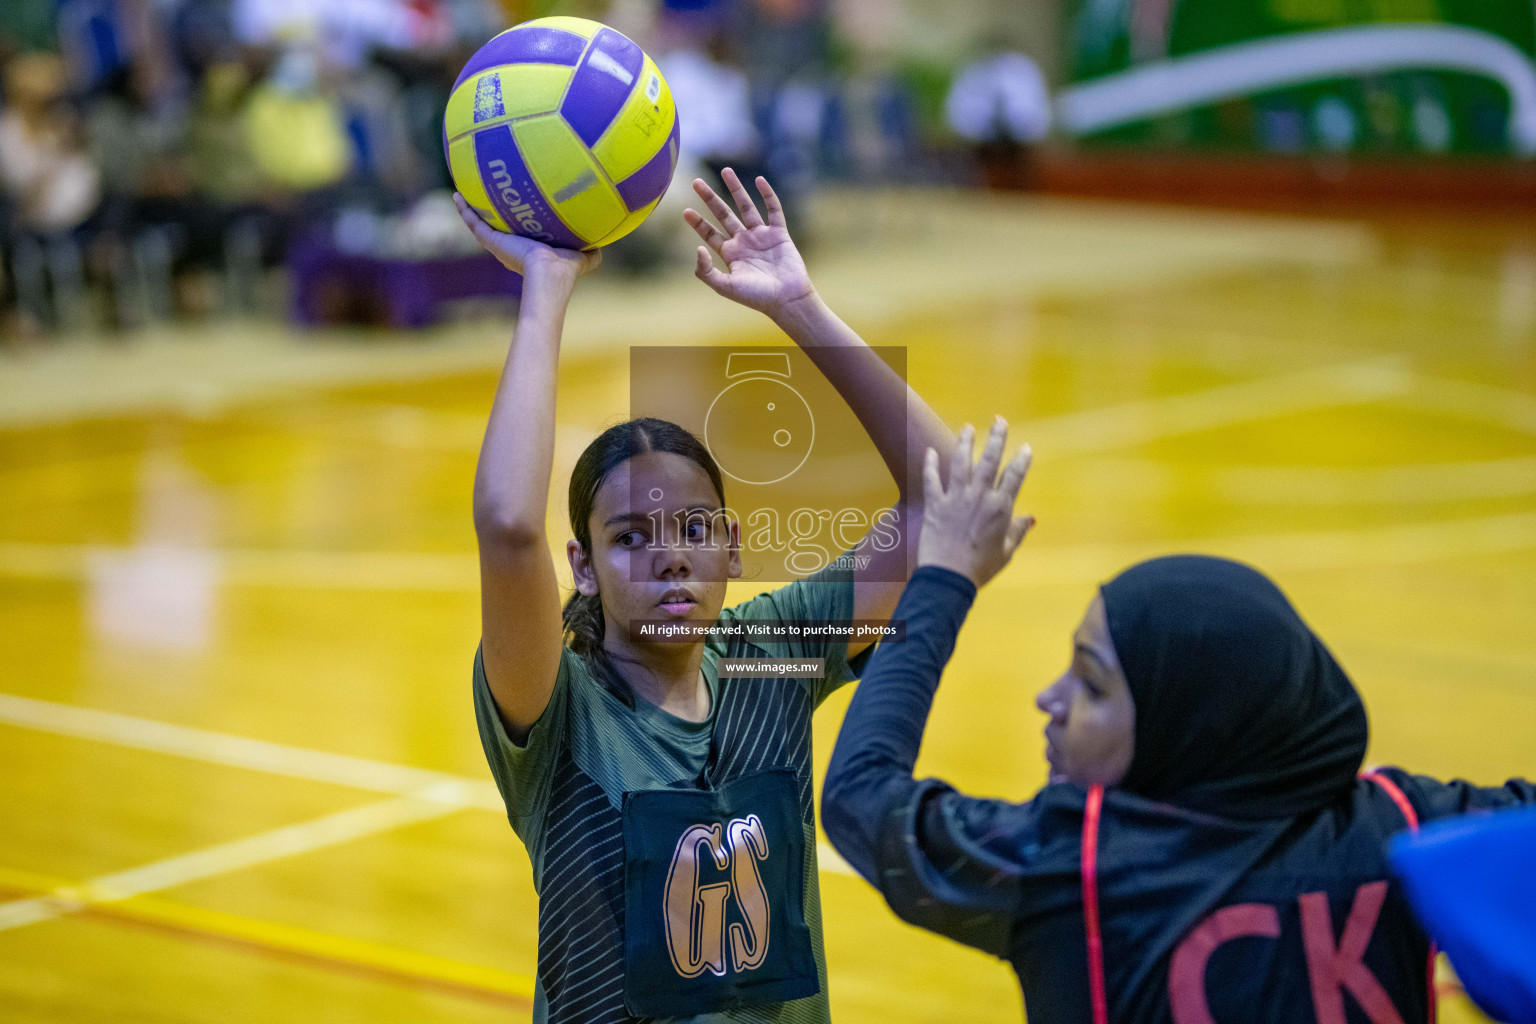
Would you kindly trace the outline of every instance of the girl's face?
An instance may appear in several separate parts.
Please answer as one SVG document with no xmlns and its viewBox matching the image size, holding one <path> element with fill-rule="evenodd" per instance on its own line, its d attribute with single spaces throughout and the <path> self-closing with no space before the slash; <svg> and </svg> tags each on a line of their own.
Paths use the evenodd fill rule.
<svg viewBox="0 0 1536 1024">
<path fill-rule="evenodd" d="M 1082 785 L 1114 785 L 1123 779 L 1131 764 L 1134 748 L 1135 706 L 1129 687 L 1118 660 L 1108 626 L 1102 595 L 1096 595 L 1074 635 L 1072 662 L 1065 673 L 1037 696 L 1037 706 L 1051 717 L 1045 730 L 1050 783 L 1068 781 Z"/>
<path fill-rule="evenodd" d="M 707 472 L 690 459 L 668 452 L 646 452 L 631 458 L 613 470 L 598 488 L 590 518 L 591 553 L 585 557 L 574 538 L 567 547 L 578 592 L 601 595 L 608 633 L 635 643 L 652 643 L 651 638 L 631 635 L 631 623 L 643 620 L 715 621 L 723 606 L 727 580 L 741 576 L 738 524 L 725 518 Z"/>
</svg>

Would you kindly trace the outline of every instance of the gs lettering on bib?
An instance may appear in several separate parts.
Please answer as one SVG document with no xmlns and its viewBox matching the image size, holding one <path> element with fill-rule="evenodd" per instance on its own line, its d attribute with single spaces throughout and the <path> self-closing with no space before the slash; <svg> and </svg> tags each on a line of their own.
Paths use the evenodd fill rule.
<svg viewBox="0 0 1536 1024">
<path fill-rule="evenodd" d="M 733 779 L 712 790 L 668 789 L 625 793 L 623 809 L 625 858 L 625 1002 L 628 1013 L 644 1017 L 683 1016 L 806 997 L 818 992 L 817 972 L 804 915 L 805 840 L 795 771 L 777 768 Z"/>
</svg>

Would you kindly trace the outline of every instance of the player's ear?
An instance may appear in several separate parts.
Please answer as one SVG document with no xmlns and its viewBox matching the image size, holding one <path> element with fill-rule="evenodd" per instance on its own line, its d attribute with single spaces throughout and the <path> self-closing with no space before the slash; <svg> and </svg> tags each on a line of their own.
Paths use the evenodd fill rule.
<svg viewBox="0 0 1536 1024">
<path fill-rule="evenodd" d="M 597 580 L 589 557 L 582 549 L 580 543 L 573 538 L 567 541 L 566 549 L 575 586 L 578 592 L 585 596 L 596 596 L 598 592 Z"/>
<path fill-rule="evenodd" d="M 738 520 L 732 519 L 729 524 L 728 531 L 728 551 L 729 555 L 728 578 L 740 578 L 742 574 L 742 564 L 740 546 L 740 525 Z"/>
</svg>

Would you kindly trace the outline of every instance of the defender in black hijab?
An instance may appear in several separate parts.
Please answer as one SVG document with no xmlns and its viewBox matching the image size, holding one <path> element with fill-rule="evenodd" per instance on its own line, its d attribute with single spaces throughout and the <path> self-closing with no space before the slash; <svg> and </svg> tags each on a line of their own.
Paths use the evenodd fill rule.
<svg viewBox="0 0 1536 1024">
<path fill-rule="evenodd" d="M 1119 788 L 1180 807 L 1248 820 L 1286 818 L 1337 802 L 1354 786 L 1367 746 L 1367 719 L 1358 693 L 1336 661 L 1268 577 L 1247 566 L 1217 558 L 1185 555 L 1155 559 L 1129 568 L 1101 588 L 1110 634 L 1136 708 L 1135 757 Z"/>
<path fill-rule="evenodd" d="M 1024 804 L 966 797 L 938 779 L 913 780 L 912 772 L 933 694 L 975 593 L 1011 556 L 1029 522 L 1009 519 L 1024 468 L 998 473 L 1002 442 L 996 431 L 972 477 L 968 445 L 955 455 L 944 500 L 932 453 L 919 564 L 893 617 L 907 623 L 906 642 L 878 648 L 848 711 L 824 786 L 823 821 L 833 844 L 903 919 L 1009 960 L 1020 980 L 1030 1024 L 1419 1024 L 1432 1018 L 1431 947 L 1390 877 L 1383 847 L 1392 834 L 1447 815 L 1536 803 L 1536 786 L 1515 779 L 1499 789 L 1440 782 L 1394 769 L 1358 776 L 1368 737 L 1365 710 L 1348 677 L 1274 584 L 1256 570 L 1222 559 L 1184 555 L 1141 563 L 1103 586 L 1080 630 L 1075 666 L 1044 695 L 1053 781 Z M 1072 722 L 1067 690 L 1088 709 L 1089 725 Z M 1115 739 L 1115 700 L 1126 705 L 1125 735 Z M 1068 730 L 1093 728 L 1086 740 Z"/>
</svg>

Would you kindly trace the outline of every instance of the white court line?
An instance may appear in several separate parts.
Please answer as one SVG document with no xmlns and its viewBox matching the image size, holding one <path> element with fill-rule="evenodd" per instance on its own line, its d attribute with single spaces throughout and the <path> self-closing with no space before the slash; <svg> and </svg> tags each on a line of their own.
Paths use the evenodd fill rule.
<svg viewBox="0 0 1536 1024">
<path fill-rule="evenodd" d="M 261 772 L 405 796 L 417 804 L 423 799 L 504 813 L 505 807 L 493 783 L 478 779 L 188 727 L 148 719 L 0 693 L 0 724 L 101 742 Z M 853 875 L 851 867 L 824 841 L 818 847 L 821 870 Z"/>
<path fill-rule="evenodd" d="M 1523 496 L 1536 493 L 1536 456 L 1481 461 L 1362 467 L 1270 466 L 1227 467 L 1210 473 L 1210 487 L 1220 499 L 1237 503 L 1291 505 L 1422 504 Z"/>
<path fill-rule="evenodd" d="M 505 807 L 492 782 L 407 766 L 271 742 L 104 711 L 0 693 L 0 723 L 229 766 L 396 795 L 410 795 L 426 791 L 442 793 L 446 786 L 462 791 L 454 799 L 466 805 L 501 811 Z"/>
<path fill-rule="evenodd" d="M 1027 553 L 1028 571 L 1007 574 L 1014 579 L 1027 575 L 1031 581 L 1072 582 L 1100 578 L 1102 574 L 1155 554 L 1173 551 L 1198 551 L 1232 555 L 1276 570 L 1291 567 L 1320 568 L 1418 561 L 1528 549 L 1536 545 L 1530 516 L 1517 514 L 1346 530 L 1165 539 L 1127 543 L 1083 543 L 1056 547 L 1040 544 Z M 377 591 L 475 593 L 479 586 L 474 574 L 455 574 L 446 567 L 425 580 L 410 572 L 392 575 L 393 553 L 329 553 L 299 576 L 265 579 L 265 585 L 291 587 L 358 586 Z M 5 545 L 0 545 L 0 575 L 4 575 Z M 249 582 L 225 578 L 226 583 Z"/>
<path fill-rule="evenodd" d="M 1415 379 L 1406 362 L 1398 357 L 1387 357 L 1281 374 L 1194 392 L 1142 400 L 1126 404 L 1026 422 L 1015 429 L 1043 459 L 1126 447 L 1164 438 L 1325 408 L 1375 401 L 1404 394 L 1411 389 Z"/>
<path fill-rule="evenodd" d="M 99 877 L 80 886 L 60 889 L 48 895 L 0 904 L 0 931 L 15 929 L 83 910 L 93 903 L 109 902 L 170 888 L 329 847 L 404 826 L 443 817 L 467 806 L 458 783 L 429 787 L 414 796 L 381 801 L 148 864 L 132 869 Z"/>
<path fill-rule="evenodd" d="M 1214 499 L 1228 504 L 1289 506 L 1428 505 L 1536 495 L 1536 459 L 1536 455 L 1484 460 L 1390 465 L 1174 465 L 1148 458 L 1097 458 L 1055 471 L 1051 485 L 1082 500 L 1162 500 L 1182 496 Z"/>
<path fill-rule="evenodd" d="M 1430 412 L 1497 425 L 1515 432 L 1536 436 L 1536 396 L 1506 388 L 1437 378 L 1419 377 L 1400 402 L 1420 412 Z"/>
<path fill-rule="evenodd" d="M 213 557 L 219 585 L 343 590 L 475 593 L 479 588 L 478 558 L 475 554 L 352 551 L 222 549 L 207 552 Z M 0 542 L 0 577 L 58 580 L 88 580 L 98 560 L 118 559 L 138 548 L 19 542 Z"/>
<path fill-rule="evenodd" d="M 1131 564 L 1159 555 L 1184 552 L 1216 554 L 1243 560 L 1270 572 L 1403 564 L 1441 559 L 1511 553 L 1536 549 L 1536 513 L 1514 514 L 1360 529 L 1161 540 L 1141 542 L 1044 546 L 1019 553 L 1013 566 L 991 585 L 1010 589 L 1091 582 L 1106 579 Z"/>
<path fill-rule="evenodd" d="M 1021 430 L 1041 456 L 1048 458 L 1102 451 L 1172 436 L 1323 408 L 1378 400 L 1407 393 L 1414 380 L 1402 359 L 1386 357 L 1281 374 L 1195 392 L 1172 395 L 1032 421 Z M 438 553 L 227 549 L 216 552 L 219 582 L 225 585 L 353 590 L 473 593 L 479 591 L 478 560 L 474 554 Z M 96 559 L 124 550 L 86 545 L 0 542 L 0 577 L 78 580 L 89 578 Z"/>
</svg>

